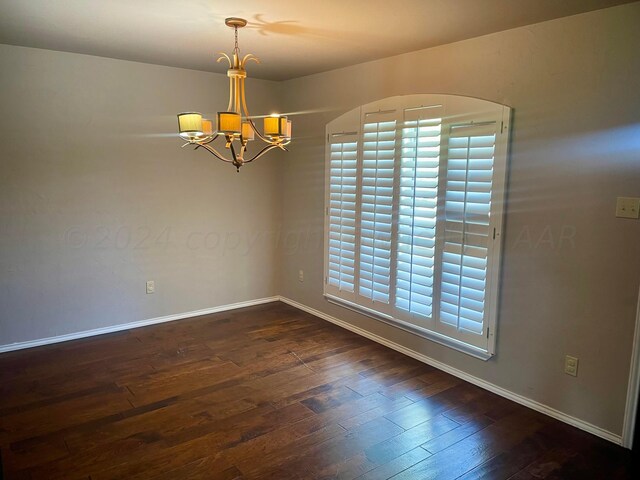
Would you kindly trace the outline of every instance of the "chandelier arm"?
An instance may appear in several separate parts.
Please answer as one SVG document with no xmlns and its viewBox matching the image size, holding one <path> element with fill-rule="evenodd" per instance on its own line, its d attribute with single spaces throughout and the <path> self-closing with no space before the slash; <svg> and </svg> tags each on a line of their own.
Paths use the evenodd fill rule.
<svg viewBox="0 0 640 480">
<path fill-rule="evenodd" d="M 248 109 L 246 101 L 245 92 L 244 79 L 243 79 L 239 93 L 239 99 L 241 103 L 242 111 L 244 113 L 245 117 L 250 124 L 253 130 L 258 137 L 266 143 L 270 145 L 277 145 L 277 143 L 265 137 L 257 128 L 252 118 Z"/>
<path fill-rule="evenodd" d="M 234 78 L 230 77 L 229 78 L 229 101 L 227 111 L 229 112 L 233 111 L 232 109 L 234 97 Z"/>
<path fill-rule="evenodd" d="M 243 68 L 244 69 L 247 62 L 251 60 L 255 61 L 256 63 L 260 64 L 260 60 L 255 56 L 252 54 L 250 53 L 245 55 L 240 63 L 241 68 Z"/>
<path fill-rule="evenodd" d="M 279 145 L 275 144 L 266 145 L 263 149 L 250 159 L 244 161 L 245 164 L 253 161 L 262 156 L 271 150 L 275 148 L 279 148 Z"/>
<path fill-rule="evenodd" d="M 217 59 L 217 63 L 218 63 L 224 58 L 228 61 L 229 65 L 229 68 L 232 68 L 232 62 L 230 58 L 227 54 L 223 52 L 219 52 L 219 55 L 222 55 Z"/>
<path fill-rule="evenodd" d="M 268 144 L 273 145 L 275 144 L 272 140 L 268 139 L 260 133 L 255 125 L 254 121 L 247 115 L 246 116 L 246 117 L 256 135 L 263 141 Z M 247 113 L 246 110 L 245 113 Z"/>
<path fill-rule="evenodd" d="M 225 158 L 218 152 L 213 148 L 206 144 L 197 144 L 196 149 L 200 147 L 204 148 L 220 160 L 221 160 L 227 163 L 233 163 L 233 160 L 229 160 Z"/>
<path fill-rule="evenodd" d="M 235 164 L 238 158 L 233 144 L 233 140 L 232 140 L 230 141 L 229 142 L 229 146 L 232 156 L 234 160 L 230 163 L 234 163 Z"/>
<path fill-rule="evenodd" d="M 236 96 L 234 106 L 234 110 L 232 111 L 240 113 L 241 111 L 240 99 L 238 93 L 238 92 L 242 90 L 244 86 L 244 78 L 242 78 L 236 77 L 235 82 L 235 88 Z"/>
<path fill-rule="evenodd" d="M 216 134 L 202 141 L 196 142 L 197 143 L 201 145 L 209 144 L 210 143 L 217 139 L 217 137 L 220 135 L 216 133 Z"/>
<path fill-rule="evenodd" d="M 268 139 L 259 132 L 253 120 L 250 116 L 246 103 L 245 93 L 244 86 L 244 81 L 240 93 L 240 97 L 241 101 L 242 109 L 245 115 L 245 117 L 249 122 L 256 135 L 262 140 L 271 145 L 275 143 Z"/>
<path fill-rule="evenodd" d="M 219 135 L 220 134 L 216 134 L 212 136 L 208 136 L 202 140 L 194 141 L 188 141 L 182 145 L 181 144 L 181 148 L 183 148 L 189 145 L 204 145 L 213 142 Z"/>
</svg>

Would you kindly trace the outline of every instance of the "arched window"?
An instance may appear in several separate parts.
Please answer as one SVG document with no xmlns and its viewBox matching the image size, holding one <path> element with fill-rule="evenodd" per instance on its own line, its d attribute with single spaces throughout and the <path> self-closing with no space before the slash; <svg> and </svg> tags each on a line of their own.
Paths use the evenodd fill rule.
<svg viewBox="0 0 640 480">
<path fill-rule="evenodd" d="M 392 97 L 365 105 L 344 114 L 327 125 L 326 170 L 326 189 L 325 296 L 331 301 L 484 359 L 489 358 L 494 352 L 503 209 L 510 113 L 509 107 L 478 99 L 449 95 L 413 95 Z"/>
</svg>

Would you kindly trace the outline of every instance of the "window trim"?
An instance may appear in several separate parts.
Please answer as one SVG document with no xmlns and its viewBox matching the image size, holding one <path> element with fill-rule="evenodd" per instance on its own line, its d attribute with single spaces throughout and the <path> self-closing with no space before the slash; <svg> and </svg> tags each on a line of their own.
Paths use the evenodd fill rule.
<svg viewBox="0 0 640 480">
<path fill-rule="evenodd" d="M 439 333 L 419 326 L 401 319 L 375 311 L 359 305 L 329 294 L 324 293 L 324 297 L 328 302 L 353 311 L 423 338 L 430 340 L 439 344 L 459 351 L 482 360 L 489 360 L 494 355 L 478 347 L 466 343 Z"/>
<path fill-rule="evenodd" d="M 503 241 L 502 230 L 505 210 L 509 131 L 511 112 L 510 107 L 491 102 L 470 97 L 436 94 L 422 94 L 391 97 L 362 105 L 343 114 L 326 125 L 327 142 L 325 152 L 325 235 L 323 264 L 325 277 L 324 286 L 324 297 L 330 302 L 352 310 L 424 338 L 463 352 L 480 359 L 487 360 L 495 354 L 497 317 L 497 309 L 499 300 Z M 501 159 L 494 162 L 492 181 L 489 231 L 494 230 L 494 241 L 489 242 L 487 248 L 487 281 L 484 306 L 486 313 L 483 325 L 483 335 L 487 336 L 487 349 L 473 345 L 431 329 L 424 328 L 412 322 L 396 318 L 391 314 L 397 307 L 391 304 L 381 312 L 372 308 L 375 302 L 358 301 L 358 281 L 354 278 L 354 293 L 337 295 L 332 292 L 336 289 L 328 285 L 329 267 L 329 259 L 331 163 L 330 159 L 332 135 L 343 133 L 356 137 L 358 166 L 362 160 L 363 138 L 362 126 L 365 113 L 393 109 L 403 111 L 408 108 L 435 104 L 445 105 L 445 119 L 451 110 L 459 109 L 466 104 L 472 107 L 470 114 L 475 116 L 476 112 L 486 112 L 496 125 L 496 133 L 494 159 Z M 446 122 L 447 127 L 465 122 L 464 118 Z M 389 284 L 390 290 L 397 288 L 394 282 Z M 358 253 L 361 243 L 357 242 L 355 248 Z M 398 269 L 396 264 L 392 262 L 392 270 Z M 440 323 L 432 317 L 431 322 Z M 359 271 L 353 271 L 357 278 Z M 407 318 L 413 316 L 407 311 Z M 355 268 L 360 268 L 356 260 Z M 360 211 L 359 201 L 356 207 Z M 358 230 L 355 238 L 359 238 Z"/>
</svg>

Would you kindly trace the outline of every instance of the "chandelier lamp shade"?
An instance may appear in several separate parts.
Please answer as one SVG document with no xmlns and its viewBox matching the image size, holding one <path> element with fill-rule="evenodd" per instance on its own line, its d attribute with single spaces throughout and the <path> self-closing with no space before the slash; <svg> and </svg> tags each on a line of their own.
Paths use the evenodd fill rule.
<svg viewBox="0 0 640 480">
<path fill-rule="evenodd" d="M 235 46 L 231 57 L 222 52 L 217 61 L 227 60 L 229 64 L 227 75 L 229 79 L 229 103 L 226 111 L 217 112 L 215 120 L 204 118 L 200 112 L 186 112 L 178 114 L 179 136 L 187 142 L 183 146 L 193 145 L 195 149 L 203 148 L 222 161 L 233 164 L 239 172 L 240 167 L 257 159 L 273 149 L 287 150 L 286 147 L 291 141 L 292 122 L 285 116 L 274 114 L 264 117 L 262 132 L 257 129 L 256 124 L 247 107 L 245 95 L 246 64 L 250 61 L 260 62 L 252 53 L 241 57 L 238 45 L 238 29 L 246 26 L 247 20 L 233 17 L 225 19 L 225 24 L 235 30 Z M 220 137 L 225 139 L 224 148 L 229 151 L 227 157 L 214 148 L 213 142 Z M 252 156 L 247 153 L 247 145 L 257 138 L 262 144 Z"/>
</svg>

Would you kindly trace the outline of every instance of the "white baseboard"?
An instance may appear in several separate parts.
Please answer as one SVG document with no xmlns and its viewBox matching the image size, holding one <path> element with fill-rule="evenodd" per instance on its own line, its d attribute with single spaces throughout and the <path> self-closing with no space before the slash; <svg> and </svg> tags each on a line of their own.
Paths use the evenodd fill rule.
<svg viewBox="0 0 640 480">
<path fill-rule="evenodd" d="M 406 355 L 496 394 L 573 426 L 619 445 L 622 445 L 622 437 L 606 430 L 521 395 L 510 391 L 445 364 L 425 355 L 384 338 L 325 313 L 292 300 L 281 296 L 280 300 L 285 303 L 323 319 Z"/>
<path fill-rule="evenodd" d="M 4 345 L 0 345 L 0 353 L 29 348 L 62 342 L 130 329 L 168 322 L 209 314 L 241 308 L 267 303 L 274 302 L 280 300 L 280 296 L 274 296 L 246 301 L 193 311 L 159 317 L 123 324 L 78 332 L 52 337 L 8 344 Z"/>
</svg>

